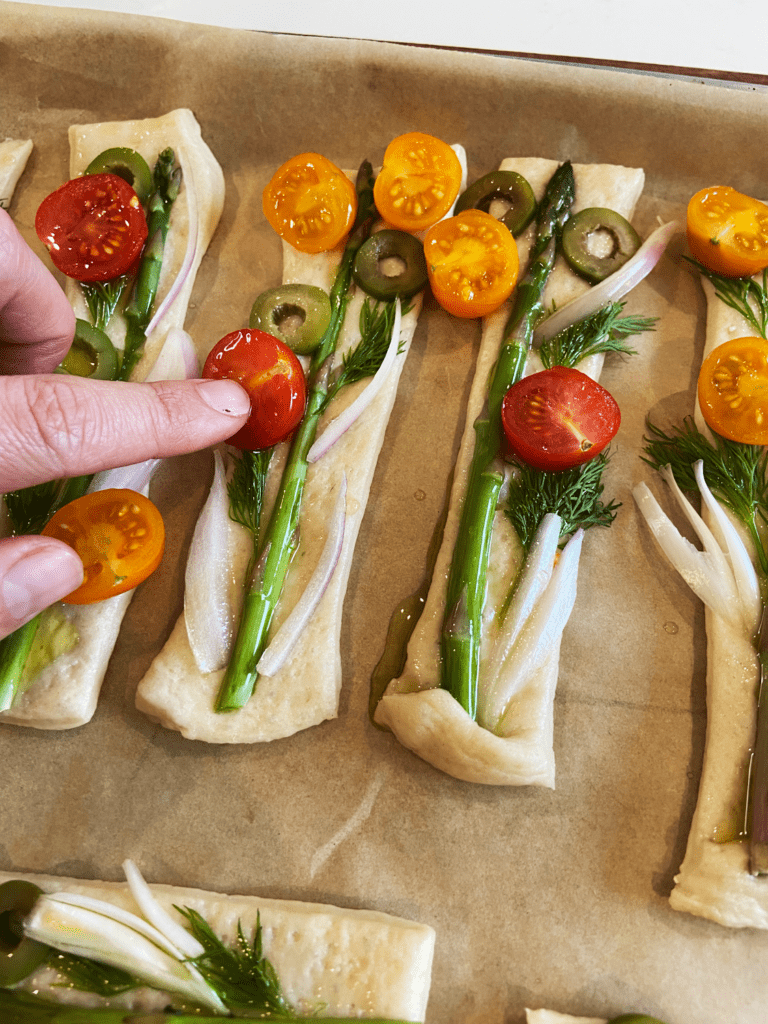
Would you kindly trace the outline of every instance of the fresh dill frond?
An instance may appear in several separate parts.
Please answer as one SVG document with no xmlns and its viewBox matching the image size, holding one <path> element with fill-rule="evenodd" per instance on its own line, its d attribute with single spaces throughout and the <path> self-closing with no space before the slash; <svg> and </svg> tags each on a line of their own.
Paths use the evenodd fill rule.
<svg viewBox="0 0 768 1024">
<path fill-rule="evenodd" d="M 697 269 L 714 284 L 717 297 L 728 306 L 738 312 L 753 328 L 761 337 L 768 340 L 768 267 L 762 271 L 762 285 L 751 277 L 737 278 L 728 278 L 711 271 L 695 260 L 688 259 Z"/>
<path fill-rule="evenodd" d="M 601 453 L 586 463 L 566 470 L 555 472 L 540 470 L 523 463 L 516 463 L 516 471 L 510 482 L 505 512 L 516 531 L 527 556 L 537 530 L 546 514 L 555 513 L 562 518 L 560 538 L 566 537 L 579 528 L 586 529 L 594 526 L 609 527 L 614 520 L 621 503 L 613 501 L 607 504 L 602 501 L 603 486 L 602 475 L 608 460 L 606 452 Z"/>
<path fill-rule="evenodd" d="M 129 283 L 130 279 L 127 275 L 123 275 L 109 282 L 82 283 L 81 288 L 90 313 L 93 325 L 100 330 L 105 331 L 114 312 Z"/>
<path fill-rule="evenodd" d="M 395 301 L 380 305 L 367 297 L 361 308 L 359 321 L 361 338 L 355 348 L 344 354 L 341 369 L 338 376 L 329 388 L 324 404 L 325 408 L 341 388 L 374 375 L 382 364 L 390 345 L 395 315 Z M 404 307 L 402 311 L 404 315 L 410 307 Z"/>
<path fill-rule="evenodd" d="M 144 982 L 119 968 L 101 963 L 83 956 L 57 951 L 48 959 L 48 964 L 66 976 L 67 982 L 56 982 L 56 987 L 73 988 L 79 991 L 87 992 L 108 998 L 143 986 Z"/>
<path fill-rule="evenodd" d="M 257 1012 L 264 1015 L 276 1015 L 289 1019 L 292 1015 L 291 1008 L 283 996 L 280 983 L 272 964 L 262 954 L 262 930 L 258 914 L 252 943 L 248 943 L 239 921 L 235 949 L 225 946 L 201 915 L 192 909 L 176 907 L 189 923 L 193 935 L 203 945 L 205 952 L 191 961 L 230 1010 Z"/>
<path fill-rule="evenodd" d="M 228 485 L 228 492 L 230 503 L 230 518 L 245 527 L 256 541 L 259 532 L 267 472 L 274 448 L 257 451 L 243 450 L 235 460 L 233 473 Z"/>
<path fill-rule="evenodd" d="M 39 534 L 49 520 L 59 508 L 85 493 L 92 477 L 87 476 L 50 481 L 4 494 L 4 499 L 14 535 Z"/>
<path fill-rule="evenodd" d="M 635 350 L 626 345 L 624 338 L 653 329 L 657 319 L 637 316 L 621 316 L 625 303 L 611 302 L 584 319 L 571 325 L 552 337 L 543 341 L 539 349 L 540 358 L 546 369 L 556 365 L 574 367 L 586 357 L 601 352 L 617 352 L 627 355 L 635 354 Z"/>
<path fill-rule="evenodd" d="M 768 556 L 759 531 L 760 525 L 768 523 L 768 450 L 762 446 L 745 444 L 713 434 L 713 441 L 700 432 L 690 416 L 668 433 L 648 421 L 647 426 L 650 436 L 645 437 L 643 462 L 657 470 L 669 465 L 678 484 L 684 491 L 698 493 L 693 466 L 700 459 L 703 463 L 704 477 L 715 498 L 732 512 L 747 528 L 754 543 L 761 570 L 768 575 Z"/>
</svg>

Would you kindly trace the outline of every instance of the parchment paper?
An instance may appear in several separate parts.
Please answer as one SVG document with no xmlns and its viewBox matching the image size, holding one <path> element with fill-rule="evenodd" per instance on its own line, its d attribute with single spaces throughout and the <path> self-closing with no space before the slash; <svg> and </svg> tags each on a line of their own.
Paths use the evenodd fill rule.
<svg viewBox="0 0 768 1024">
<path fill-rule="evenodd" d="M 670 910 L 667 899 L 684 847 L 696 794 L 704 737 L 704 627 L 702 609 L 662 561 L 633 508 L 629 487 L 646 472 L 638 457 L 645 415 L 676 420 L 688 413 L 703 339 L 704 302 L 678 236 L 657 272 L 632 296 L 627 310 L 663 318 L 632 360 L 609 360 L 603 380 L 621 404 L 623 419 L 605 489 L 624 504 L 614 528 L 587 535 L 576 607 L 564 638 L 555 713 L 556 791 L 492 789 L 457 782 L 415 758 L 367 720 L 368 686 L 393 610 L 420 583 L 430 536 L 443 504 L 479 334 L 478 324 L 455 321 L 428 300 L 406 368 L 376 476 L 348 591 L 342 653 L 345 676 L 339 719 L 269 746 L 219 748 L 191 742 L 151 724 L 133 709 L 134 688 L 182 607 L 180 568 L 212 466 L 206 453 L 167 465 L 154 491 L 170 532 L 165 565 L 136 595 L 123 627 L 94 720 L 82 729 L 56 734 L 5 726 L 0 731 L 0 868 L 119 880 L 121 859 L 130 855 L 151 881 L 379 909 L 430 923 L 439 933 L 428 1019 L 433 1024 L 520 1024 L 524 1005 L 606 1017 L 631 1009 L 652 1013 L 671 1024 L 764 1024 L 768 1002 L 768 933 L 729 930 Z M 717 182 L 764 195 L 765 91 L 419 48 L 219 30 L 154 20 L 0 3 L 0 133 L 36 143 L 10 212 L 41 254 L 32 226 L 39 200 L 67 177 L 69 123 L 153 116 L 182 105 L 192 108 L 226 175 L 226 210 L 196 284 L 188 326 L 200 346 L 246 323 L 254 295 L 280 280 L 280 244 L 261 216 L 260 192 L 278 163 L 303 150 L 319 150 L 343 167 L 380 159 L 389 139 L 416 128 L 467 146 L 472 180 L 512 154 L 645 166 L 648 181 L 635 224 L 646 235 L 659 216 L 682 215 L 689 194 Z"/>
</svg>

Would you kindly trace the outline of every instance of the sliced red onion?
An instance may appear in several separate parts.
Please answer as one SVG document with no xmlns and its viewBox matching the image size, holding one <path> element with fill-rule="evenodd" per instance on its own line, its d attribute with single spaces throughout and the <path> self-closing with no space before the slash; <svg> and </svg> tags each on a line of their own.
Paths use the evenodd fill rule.
<svg viewBox="0 0 768 1024">
<path fill-rule="evenodd" d="M 536 533 L 521 571 L 515 592 L 499 632 L 485 675 L 489 686 L 493 687 L 505 661 L 517 640 L 534 607 L 550 582 L 555 562 L 562 520 L 557 514 L 550 513 L 545 515 Z"/>
<path fill-rule="evenodd" d="M 89 493 L 113 488 L 134 490 L 146 494 L 149 484 L 154 473 L 161 463 L 162 459 L 151 459 L 137 464 L 101 471 L 95 474 L 88 489 Z"/>
<path fill-rule="evenodd" d="M 342 475 L 336 503 L 330 520 L 327 539 L 315 570 L 306 588 L 292 610 L 284 621 L 257 664 L 257 671 L 263 676 L 274 676 L 286 661 L 317 607 L 333 575 L 342 550 L 346 520 L 346 494 L 347 488 L 346 475 Z"/>
<path fill-rule="evenodd" d="M 184 927 L 172 918 L 156 899 L 135 863 L 127 858 L 122 865 L 132 895 L 144 918 L 162 934 L 186 957 L 195 958 L 203 954 L 205 950 L 202 944 Z"/>
<path fill-rule="evenodd" d="M 462 173 L 460 186 L 456 199 L 449 210 L 442 219 L 444 220 L 455 215 L 455 203 L 466 189 L 468 180 L 468 168 L 466 151 L 462 144 L 453 144 L 451 147 L 459 159 Z"/>
<path fill-rule="evenodd" d="M 741 622 L 741 607 L 734 577 L 726 558 L 710 530 L 679 489 L 671 472 L 664 475 L 675 497 L 705 548 L 701 551 L 683 537 L 662 509 L 645 483 L 641 483 L 634 488 L 633 495 L 640 511 L 665 555 L 691 589 L 713 612 L 737 627 Z"/>
<path fill-rule="evenodd" d="M 579 561 L 584 530 L 577 530 L 569 540 L 556 563 L 549 583 L 525 624 L 516 642 L 500 667 L 495 679 L 490 679 L 478 697 L 478 722 L 483 728 L 501 735 L 505 733 L 504 718 L 509 704 L 535 672 L 541 668 L 556 646 L 570 616 L 576 598 Z"/>
<path fill-rule="evenodd" d="M 758 577 L 747 550 L 733 523 L 712 493 L 704 478 L 703 461 L 699 459 L 694 466 L 695 478 L 704 503 L 709 511 L 721 534 L 727 550 L 727 555 L 738 591 L 744 624 L 751 634 L 757 630 L 762 612 L 762 605 Z"/>
<path fill-rule="evenodd" d="M 172 327 L 168 332 L 156 361 L 146 378 L 147 382 L 182 380 L 191 379 L 199 377 L 199 362 L 192 339 L 186 331 L 179 327 Z"/>
<path fill-rule="evenodd" d="M 604 280 L 556 311 L 538 326 L 534 335 L 538 341 L 548 339 L 572 324 L 583 319 L 609 303 L 620 300 L 645 278 L 655 266 L 663 254 L 667 245 L 680 226 L 676 222 L 668 222 L 655 230 L 630 260 Z"/>
<path fill-rule="evenodd" d="M 367 408 L 380 392 L 397 357 L 400 340 L 401 316 L 401 301 L 396 298 L 395 315 L 390 343 L 386 354 L 378 370 L 364 390 L 327 426 L 320 437 L 316 438 L 307 455 L 307 461 L 312 464 L 323 456 L 354 423 Z"/>
<path fill-rule="evenodd" d="M 184 161 L 179 153 L 179 158 L 184 171 L 183 178 L 183 183 L 187 196 L 188 222 L 188 233 L 187 246 L 180 270 L 170 289 L 156 311 L 145 331 L 147 338 L 151 334 L 176 298 L 184 285 L 192 268 L 197 252 L 199 236 L 199 211 L 197 197 L 192 174 L 189 169 L 184 168 Z"/>
<path fill-rule="evenodd" d="M 223 459 L 220 450 L 214 449 L 214 476 L 209 494 L 196 525 L 188 556 L 185 579 L 184 613 L 188 637 L 197 665 L 201 672 L 208 673 L 224 667 L 229 661 L 233 639 L 234 614 L 229 595 L 230 560 L 228 548 L 229 526 L 229 503 Z"/>
</svg>

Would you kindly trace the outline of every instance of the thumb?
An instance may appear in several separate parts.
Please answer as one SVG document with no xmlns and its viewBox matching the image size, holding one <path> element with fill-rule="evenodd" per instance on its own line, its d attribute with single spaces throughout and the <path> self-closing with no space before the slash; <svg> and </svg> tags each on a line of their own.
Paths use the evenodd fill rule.
<svg viewBox="0 0 768 1024">
<path fill-rule="evenodd" d="M 14 631 L 45 608 L 69 594 L 79 586 L 83 579 L 83 564 L 74 550 L 64 543 L 50 538 L 33 536 L 22 536 L 0 540 L 0 639 Z"/>
</svg>

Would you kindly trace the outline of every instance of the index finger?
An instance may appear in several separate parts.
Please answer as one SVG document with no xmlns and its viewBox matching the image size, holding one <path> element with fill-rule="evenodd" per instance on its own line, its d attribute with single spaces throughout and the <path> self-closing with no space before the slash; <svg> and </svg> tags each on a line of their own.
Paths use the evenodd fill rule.
<svg viewBox="0 0 768 1024">
<path fill-rule="evenodd" d="M 68 351 L 74 334 L 75 316 L 66 297 L 51 273 L 26 243 L 6 212 L 0 209 L 0 374 L 39 373 L 52 372 Z"/>
</svg>

